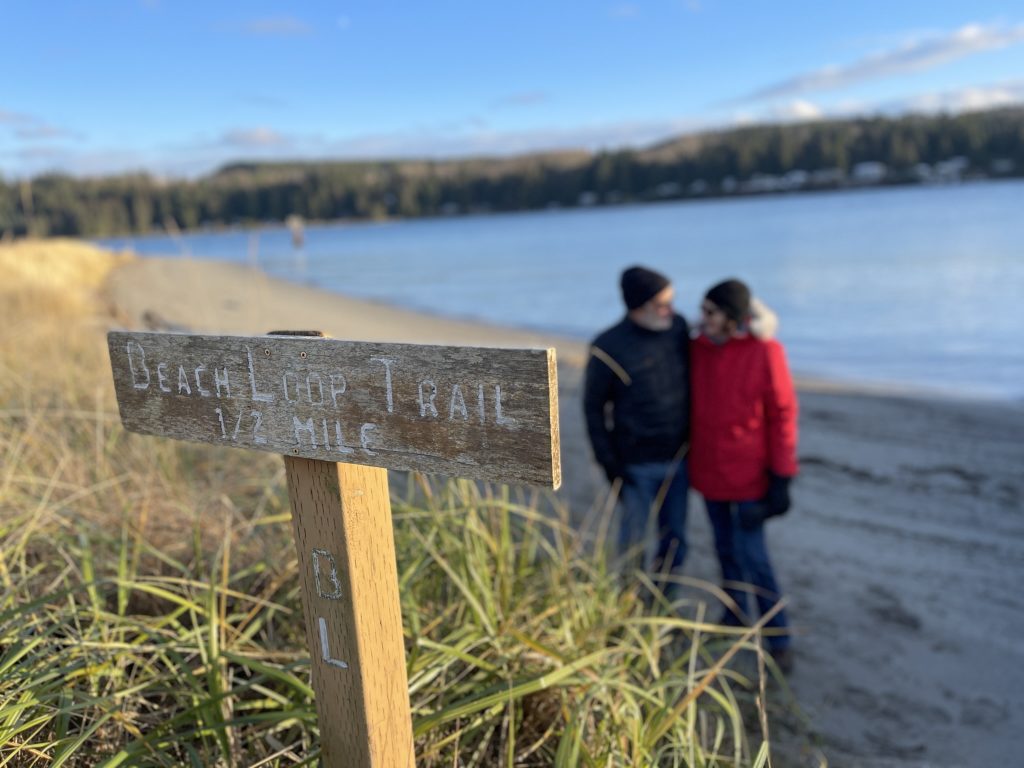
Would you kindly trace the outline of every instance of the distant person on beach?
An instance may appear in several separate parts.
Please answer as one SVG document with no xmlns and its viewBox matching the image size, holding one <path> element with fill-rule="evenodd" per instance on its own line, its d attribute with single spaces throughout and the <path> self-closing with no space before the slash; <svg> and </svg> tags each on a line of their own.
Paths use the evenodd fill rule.
<svg viewBox="0 0 1024 768">
<path fill-rule="evenodd" d="M 627 312 L 622 320 L 593 339 L 585 374 L 584 409 L 593 454 L 622 501 L 617 541 L 620 556 L 634 555 L 622 563 L 635 562 L 635 555 L 652 549 L 654 557 L 642 556 L 642 564 L 657 575 L 680 572 L 686 555 L 685 531 L 688 485 L 686 454 L 689 428 L 689 328 L 684 318 L 673 310 L 674 289 L 666 276 L 636 265 L 623 271 L 619 282 Z M 656 525 L 655 541 L 647 535 L 649 521 Z"/>
<path fill-rule="evenodd" d="M 785 513 L 790 507 L 789 485 L 797 470 L 797 401 L 782 345 L 774 339 L 775 317 L 761 305 L 755 313 L 749 288 L 740 280 L 730 279 L 713 286 L 703 298 L 700 334 L 691 342 L 692 386 L 692 407 L 690 471 L 693 485 L 705 498 L 726 593 L 736 605 L 727 607 L 721 622 L 727 626 L 753 623 L 747 600 L 751 591 L 760 616 L 771 610 L 782 596 L 767 551 L 764 524 L 768 518 Z M 787 672 L 792 666 L 788 618 L 782 609 L 766 623 L 766 644 L 782 670 Z"/>
</svg>

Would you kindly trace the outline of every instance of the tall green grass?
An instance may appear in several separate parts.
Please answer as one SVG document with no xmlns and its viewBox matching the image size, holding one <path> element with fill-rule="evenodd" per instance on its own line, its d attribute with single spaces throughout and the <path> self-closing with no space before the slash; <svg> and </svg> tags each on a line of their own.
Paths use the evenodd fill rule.
<svg viewBox="0 0 1024 768">
<path fill-rule="evenodd" d="M 318 736 L 282 463 L 275 457 L 186 445 L 124 433 L 117 418 L 100 324 L 65 311 L 59 297 L 41 293 L 0 304 L 20 310 L 0 317 L 0 607 L 0 766 L 287 766 L 316 764 Z M 601 542 L 583 542 L 553 499 L 461 481 L 435 483 L 416 475 L 393 501 L 407 661 L 419 766 L 760 766 L 769 760 L 766 686 L 771 661 L 736 667 L 736 651 L 758 649 L 756 633 L 715 629 L 704 621 L 708 595 L 692 584 L 673 605 L 639 574 L 617 574 L 607 567 Z"/>
<path fill-rule="evenodd" d="M 640 590 L 607 572 L 600 556 L 583 557 L 573 533 L 535 507 L 512 503 L 505 488 L 486 496 L 472 484 L 460 482 L 430 489 L 426 505 L 395 504 L 410 691 L 420 765 L 609 766 L 757 764 L 742 717 L 755 695 L 750 681 L 715 663 L 737 645 L 698 620 L 680 618 L 679 609 L 648 608 Z M 3 587 L 0 613 L 0 765 L 296 765 L 316 759 L 317 730 L 287 516 L 270 510 L 249 522 L 243 538 L 259 531 L 279 541 L 275 558 L 237 558 L 231 544 L 240 532 L 227 530 L 219 548 L 203 552 L 201 522 L 194 523 L 192 556 L 184 561 L 157 549 L 127 522 L 112 531 L 66 518 L 49 532 L 26 536 L 31 512 L 3 520 Z"/>
</svg>

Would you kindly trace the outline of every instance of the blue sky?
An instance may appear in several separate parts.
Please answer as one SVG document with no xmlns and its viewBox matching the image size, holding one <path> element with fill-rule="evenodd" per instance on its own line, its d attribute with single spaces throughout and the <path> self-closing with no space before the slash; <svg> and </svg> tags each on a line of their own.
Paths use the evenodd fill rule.
<svg viewBox="0 0 1024 768">
<path fill-rule="evenodd" d="M 377 2 L 193 2 L 189 0 L 151 0 L 22 2 L 1 0 L 4 37 L 0 50 L 0 176 L 11 178 L 55 170 L 84 175 L 139 170 L 170 176 L 195 176 L 235 159 L 448 156 L 513 153 L 541 149 L 641 146 L 670 135 L 755 121 L 808 119 L 823 116 L 980 108 L 1024 101 L 1024 11 L 1004 2 L 923 0 L 836 2 L 673 0 L 622 2 Z"/>
</svg>

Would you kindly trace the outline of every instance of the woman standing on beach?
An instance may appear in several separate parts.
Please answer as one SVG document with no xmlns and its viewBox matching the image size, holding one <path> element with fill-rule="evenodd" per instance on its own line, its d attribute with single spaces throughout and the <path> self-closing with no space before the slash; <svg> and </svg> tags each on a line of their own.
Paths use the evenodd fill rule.
<svg viewBox="0 0 1024 768">
<path fill-rule="evenodd" d="M 721 623 L 732 626 L 748 623 L 748 591 L 753 591 L 759 613 L 764 616 L 782 596 L 769 559 L 764 532 L 765 519 L 786 512 L 790 505 L 788 485 L 797 472 L 797 401 L 781 343 L 772 338 L 774 328 L 751 329 L 751 294 L 746 284 L 732 278 L 712 287 L 703 298 L 701 333 L 691 342 L 692 388 L 690 483 L 705 497 L 726 594 L 737 604 L 727 609 Z M 787 615 L 782 609 L 766 623 L 768 649 L 784 672 L 792 665 Z"/>
</svg>

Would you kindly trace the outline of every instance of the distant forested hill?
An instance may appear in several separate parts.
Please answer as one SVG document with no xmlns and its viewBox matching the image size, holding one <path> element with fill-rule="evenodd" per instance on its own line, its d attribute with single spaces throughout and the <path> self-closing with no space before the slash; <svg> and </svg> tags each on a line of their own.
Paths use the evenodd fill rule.
<svg viewBox="0 0 1024 768">
<path fill-rule="evenodd" d="M 835 188 L 853 185 L 919 183 L 988 177 L 1024 176 L 1024 106 L 956 115 L 869 118 L 744 127 L 679 137 L 647 148 L 596 152 L 547 152 L 510 157 L 439 160 L 270 162 L 234 163 L 198 180 L 162 180 L 143 174 L 88 179 L 50 173 L 25 181 L 0 181 L 0 236 L 25 234 L 99 236 L 213 226 L 279 222 L 292 215 L 308 220 L 360 219 L 446 215 L 466 213 Z"/>
</svg>

